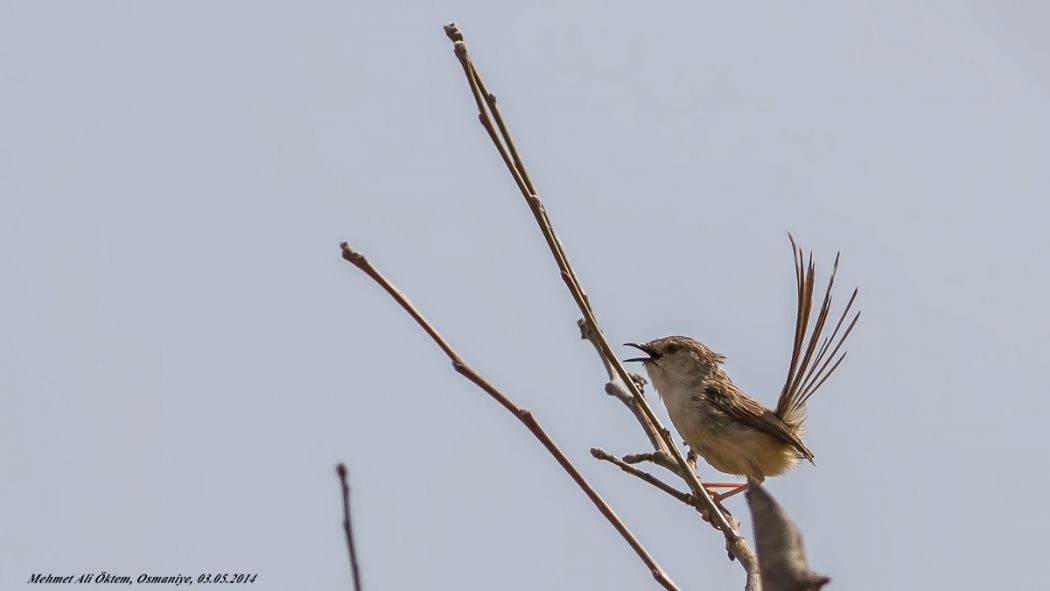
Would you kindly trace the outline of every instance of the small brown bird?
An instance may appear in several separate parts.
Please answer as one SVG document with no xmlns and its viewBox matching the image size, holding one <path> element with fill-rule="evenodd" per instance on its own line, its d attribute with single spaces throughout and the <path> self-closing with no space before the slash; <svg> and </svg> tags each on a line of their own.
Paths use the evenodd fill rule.
<svg viewBox="0 0 1050 591">
<path fill-rule="evenodd" d="M 839 260 L 837 255 L 820 310 L 810 328 L 815 269 L 811 252 L 805 265 L 803 253 L 789 233 L 795 264 L 797 287 L 797 310 L 791 361 L 786 379 L 775 410 L 766 408 L 735 385 L 721 367 L 724 357 L 692 338 L 681 336 L 669 336 L 642 344 L 626 343 L 649 355 L 624 361 L 641 361 L 667 408 L 672 422 L 689 447 L 720 472 L 743 475 L 761 482 L 768 476 L 778 475 L 795 466 L 802 459 L 813 461 L 813 454 L 802 440 L 807 402 L 842 362 L 846 353 L 839 354 L 839 350 L 859 319 L 858 311 L 844 330 L 840 332 L 857 296 L 856 288 L 830 335 L 823 336 L 832 301 L 831 295 Z M 716 498 L 721 500 L 747 487 L 742 485 Z"/>
</svg>

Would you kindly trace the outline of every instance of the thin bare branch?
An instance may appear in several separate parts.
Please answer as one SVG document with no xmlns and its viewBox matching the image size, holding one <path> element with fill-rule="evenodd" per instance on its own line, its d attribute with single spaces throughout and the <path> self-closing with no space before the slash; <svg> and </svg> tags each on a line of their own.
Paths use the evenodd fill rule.
<svg viewBox="0 0 1050 591">
<path fill-rule="evenodd" d="M 632 465 L 600 448 L 592 448 L 591 451 L 592 456 L 600 460 L 609 462 L 619 467 L 625 472 L 634 476 L 648 483 L 665 492 L 680 501 L 694 508 L 699 508 L 699 503 L 693 496 L 678 490 L 649 473 L 636 468 Z"/>
<path fill-rule="evenodd" d="M 343 258 L 352 263 L 379 284 L 405 310 L 442 350 L 450 360 L 454 369 L 488 394 L 524 424 L 564 469 L 650 570 L 651 574 L 667 590 L 678 590 L 677 586 L 608 504 L 591 485 L 542 427 L 530 411 L 518 405 L 468 365 L 403 293 L 399 290 L 362 255 L 344 242 L 341 246 Z"/>
<path fill-rule="evenodd" d="M 644 462 L 649 462 L 665 468 L 680 476 L 681 476 L 680 468 L 670 454 L 655 451 L 653 452 L 647 452 L 624 455 L 622 459 L 629 464 L 636 464 Z"/>
<path fill-rule="evenodd" d="M 354 591 L 361 591 L 361 586 L 358 562 L 354 540 L 350 508 L 350 491 L 346 466 L 341 463 L 337 465 L 337 473 L 340 478 L 344 518 L 343 525 L 351 566 Z"/>
<path fill-rule="evenodd" d="M 613 351 L 598 324 L 588 299 L 570 264 L 543 205 L 531 184 L 519 157 L 511 153 L 507 146 L 513 145 L 498 109 L 494 96 L 486 90 L 468 53 L 462 33 L 453 22 L 445 26 L 446 35 L 453 41 L 454 53 L 460 62 L 479 112 L 479 119 L 503 160 L 531 211 L 559 268 L 562 278 L 581 312 L 604 360 L 608 362 L 631 392 L 646 420 L 657 430 L 694 494 L 712 515 L 712 525 L 721 531 L 725 537 L 732 556 L 738 559 L 748 574 L 748 589 L 757 588 L 757 562 L 751 549 L 718 508 L 675 444 L 668 431 L 661 426 L 655 414 Z M 493 117 L 500 121 L 499 128 L 493 124 Z"/>
</svg>

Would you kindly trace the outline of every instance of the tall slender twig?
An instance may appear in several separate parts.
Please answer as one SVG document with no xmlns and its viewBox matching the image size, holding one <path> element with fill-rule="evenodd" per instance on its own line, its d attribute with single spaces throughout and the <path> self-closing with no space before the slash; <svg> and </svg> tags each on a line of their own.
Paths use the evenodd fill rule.
<svg viewBox="0 0 1050 591">
<path fill-rule="evenodd" d="M 746 590 L 759 589 L 757 560 L 747 544 L 718 508 L 679 450 L 667 429 L 663 428 L 639 389 L 613 351 L 598 324 L 588 299 L 553 228 L 544 206 L 531 183 L 497 106 L 495 95 L 487 91 L 468 53 L 462 33 L 453 22 L 444 27 L 446 34 L 453 43 L 455 55 L 460 62 L 479 112 L 479 119 L 503 160 L 531 211 L 557 264 L 562 277 L 581 313 L 603 358 L 630 391 L 648 425 L 645 430 L 653 429 L 660 436 L 693 492 L 710 514 L 712 524 L 723 533 L 730 553 L 741 563 L 747 574 Z"/>
<path fill-rule="evenodd" d="M 353 582 L 355 591 L 361 591 L 361 586 L 358 562 L 355 545 L 351 518 L 350 503 L 350 490 L 348 482 L 347 470 L 345 465 L 341 463 L 337 465 L 337 473 L 340 479 L 341 485 L 342 499 L 344 516 L 343 525 L 351 566 Z"/>
<path fill-rule="evenodd" d="M 613 526 L 649 569 L 654 578 L 667 590 L 678 590 L 676 585 L 609 505 L 589 483 L 581 473 L 545 431 L 530 411 L 518 405 L 505 394 L 494 386 L 468 365 L 403 293 L 399 290 L 362 255 L 344 242 L 341 246 L 343 258 L 357 266 L 390 294 L 397 303 L 405 310 L 442 350 L 450 360 L 455 371 L 474 383 L 510 412 L 526 426 L 584 492 L 601 513 Z"/>
</svg>

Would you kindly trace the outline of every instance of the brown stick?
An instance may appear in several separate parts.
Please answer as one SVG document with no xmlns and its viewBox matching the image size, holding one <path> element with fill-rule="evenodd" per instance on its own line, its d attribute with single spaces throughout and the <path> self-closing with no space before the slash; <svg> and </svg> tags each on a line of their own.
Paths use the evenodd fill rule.
<svg viewBox="0 0 1050 591">
<path fill-rule="evenodd" d="M 600 448 L 591 448 L 591 455 L 599 460 L 610 462 L 620 468 L 625 472 L 634 476 L 644 481 L 665 492 L 680 501 L 690 506 L 697 507 L 698 503 L 695 498 L 688 494 L 680 491 L 671 486 L 649 473 L 639 469 L 610 453 Z"/>
<path fill-rule="evenodd" d="M 359 569 L 353 534 L 349 501 L 350 495 L 350 491 L 347 474 L 347 470 L 344 464 L 341 463 L 337 465 L 337 473 L 341 482 L 342 499 L 344 516 L 343 525 L 351 565 L 353 582 L 355 591 L 361 591 L 361 587 Z"/>
<path fill-rule="evenodd" d="M 562 278 L 581 312 L 594 341 L 603 358 L 614 370 L 633 395 L 644 420 L 643 426 L 647 433 L 653 430 L 658 433 L 682 472 L 693 493 L 712 516 L 712 524 L 724 534 L 730 555 L 739 560 L 747 574 L 746 590 L 758 589 L 758 565 L 754 554 L 743 539 L 718 508 L 671 438 L 670 432 L 661 426 L 655 414 L 611 348 L 596 320 L 588 299 L 579 282 L 542 203 L 530 181 L 499 112 L 495 96 L 486 89 L 468 53 L 462 33 L 454 22 L 445 26 L 446 35 L 453 43 L 455 55 L 460 62 L 479 112 L 479 119 L 508 169 L 531 211 L 559 268 Z"/>
<path fill-rule="evenodd" d="M 390 294 L 399 305 L 403 308 L 445 353 L 452 363 L 453 369 L 478 386 L 522 422 L 548 451 L 584 492 L 601 513 L 613 526 L 649 569 L 654 578 L 667 590 L 678 590 L 677 586 L 665 572 L 608 504 L 591 485 L 545 431 L 529 410 L 518 405 L 469 366 L 407 298 L 361 254 L 355 251 L 345 242 L 341 244 L 343 258 L 357 266 Z"/>
</svg>

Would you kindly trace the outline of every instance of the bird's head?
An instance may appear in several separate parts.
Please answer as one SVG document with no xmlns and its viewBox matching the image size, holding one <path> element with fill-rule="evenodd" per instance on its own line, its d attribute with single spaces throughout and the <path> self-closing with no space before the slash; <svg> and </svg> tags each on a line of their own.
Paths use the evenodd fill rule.
<svg viewBox="0 0 1050 591">
<path fill-rule="evenodd" d="M 642 362 L 650 376 L 656 381 L 659 375 L 676 380 L 688 381 L 692 379 L 702 379 L 718 368 L 725 358 L 693 338 L 682 336 L 670 336 L 639 344 L 625 342 L 625 346 L 633 347 L 643 352 L 647 356 L 627 359 L 623 362 Z"/>
</svg>

